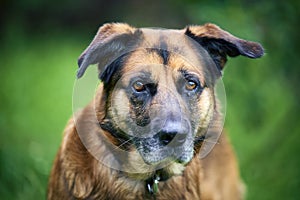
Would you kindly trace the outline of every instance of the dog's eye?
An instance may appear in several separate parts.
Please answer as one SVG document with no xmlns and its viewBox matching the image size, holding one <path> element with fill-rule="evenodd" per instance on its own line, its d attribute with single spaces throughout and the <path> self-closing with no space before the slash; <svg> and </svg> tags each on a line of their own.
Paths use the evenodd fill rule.
<svg viewBox="0 0 300 200">
<path fill-rule="evenodd" d="M 197 83 L 196 82 L 192 80 L 188 80 L 185 85 L 186 90 L 187 90 L 191 91 L 196 89 L 197 87 Z"/>
<path fill-rule="evenodd" d="M 145 85 L 141 82 L 139 81 L 137 81 L 133 83 L 133 87 L 135 91 L 140 92 L 144 91 L 146 89 Z"/>
</svg>

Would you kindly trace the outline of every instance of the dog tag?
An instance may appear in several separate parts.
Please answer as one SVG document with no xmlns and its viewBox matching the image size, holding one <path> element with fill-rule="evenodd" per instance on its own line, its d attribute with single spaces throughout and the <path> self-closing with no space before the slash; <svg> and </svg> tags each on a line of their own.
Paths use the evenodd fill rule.
<svg viewBox="0 0 300 200">
<path fill-rule="evenodd" d="M 156 179 L 155 178 L 153 185 L 153 194 L 156 194 L 158 191 L 158 185 L 159 181 Z"/>
<path fill-rule="evenodd" d="M 156 175 L 151 179 L 150 180 L 147 184 L 147 187 L 148 191 L 151 195 L 155 195 L 158 191 L 158 186 L 160 178 L 158 175 Z"/>
</svg>

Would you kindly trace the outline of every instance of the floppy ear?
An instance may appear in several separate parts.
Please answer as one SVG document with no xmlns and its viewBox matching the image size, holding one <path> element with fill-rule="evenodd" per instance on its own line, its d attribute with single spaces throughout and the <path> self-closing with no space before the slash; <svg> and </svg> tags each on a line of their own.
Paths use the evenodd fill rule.
<svg viewBox="0 0 300 200">
<path fill-rule="evenodd" d="M 193 39 L 199 43 L 203 47 L 207 50 L 219 69 L 222 70 L 227 60 L 227 56 L 233 57 L 241 55 L 251 58 L 257 58 L 261 57 L 264 53 L 263 47 L 259 43 L 248 41 L 238 38 L 223 30 L 217 26 L 209 23 L 202 26 L 188 26 L 185 30 L 185 34 Z"/>
<path fill-rule="evenodd" d="M 78 60 L 79 69 L 77 73 L 77 78 L 81 78 L 89 65 L 99 63 L 100 68 L 105 66 L 117 58 L 124 53 L 129 46 L 134 46 L 133 43 L 138 41 L 136 36 L 139 32 L 137 28 L 132 27 L 127 24 L 121 23 L 108 23 L 100 27 L 96 35 L 90 44 L 86 49 L 81 55 Z"/>
</svg>

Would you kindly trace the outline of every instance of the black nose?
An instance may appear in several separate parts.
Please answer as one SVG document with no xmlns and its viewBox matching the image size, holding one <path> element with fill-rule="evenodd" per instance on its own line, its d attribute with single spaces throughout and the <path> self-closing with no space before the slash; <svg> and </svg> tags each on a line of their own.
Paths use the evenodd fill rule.
<svg viewBox="0 0 300 200">
<path fill-rule="evenodd" d="M 181 133 L 172 131 L 172 132 L 161 130 L 158 134 L 159 140 L 163 145 L 167 145 L 169 144 L 173 146 L 176 146 L 181 145 L 185 142 L 186 138 L 186 134 L 185 133 Z"/>
</svg>

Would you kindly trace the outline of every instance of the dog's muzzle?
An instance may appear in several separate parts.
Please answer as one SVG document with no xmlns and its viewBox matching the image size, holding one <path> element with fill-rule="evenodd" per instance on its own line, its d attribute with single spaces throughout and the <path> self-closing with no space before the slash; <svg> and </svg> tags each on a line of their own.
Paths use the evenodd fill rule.
<svg viewBox="0 0 300 200">
<path fill-rule="evenodd" d="M 190 124 L 187 120 L 171 120 L 167 119 L 163 125 L 153 136 L 142 138 L 138 138 L 135 140 L 135 144 L 139 153 L 145 162 L 152 165 L 161 163 L 165 161 L 173 161 L 181 163 L 185 163 L 189 162 L 193 155 L 193 136 Z"/>
<path fill-rule="evenodd" d="M 153 137 L 156 138 L 159 140 L 160 144 L 166 146 L 166 145 L 170 145 L 170 147 L 176 147 L 184 144 L 190 131 L 189 132 L 189 128 L 186 122 L 184 123 L 180 122 L 182 121 L 177 121 L 167 120 L 164 127 Z"/>
</svg>

